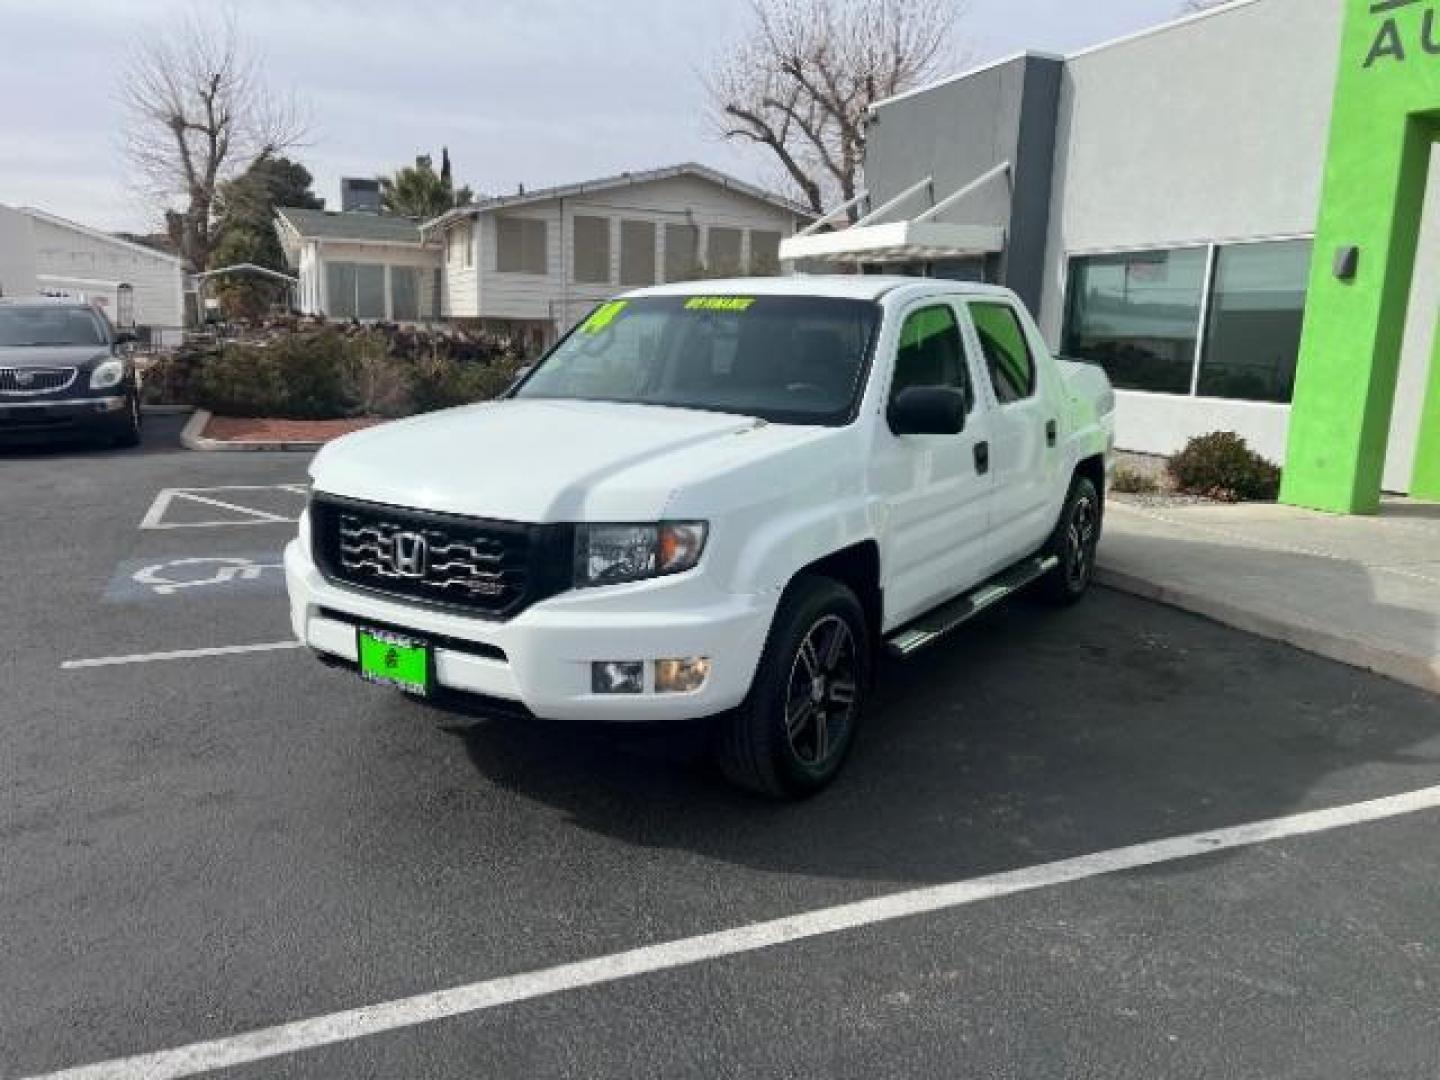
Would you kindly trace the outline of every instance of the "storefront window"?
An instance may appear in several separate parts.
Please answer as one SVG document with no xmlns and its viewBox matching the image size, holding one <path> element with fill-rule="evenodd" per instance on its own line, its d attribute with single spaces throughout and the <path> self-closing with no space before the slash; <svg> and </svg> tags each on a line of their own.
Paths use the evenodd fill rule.
<svg viewBox="0 0 1440 1080">
<path fill-rule="evenodd" d="M 1312 246 L 1310 240 L 1229 246 L 1219 249 L 1198 390 L 1201 396 L 1289 403 L 1292 397 L 1298 359 Z"/>
<path fill-rule="evenodd" d="M 1207 247 L 1076 258 L 1071 261 L 1067 325 L 1063 352 L 1101 365 L 1117 388 L 1179 394 L 1190 393 L 1194 369 L 1208 251 Z"/>
</svg>

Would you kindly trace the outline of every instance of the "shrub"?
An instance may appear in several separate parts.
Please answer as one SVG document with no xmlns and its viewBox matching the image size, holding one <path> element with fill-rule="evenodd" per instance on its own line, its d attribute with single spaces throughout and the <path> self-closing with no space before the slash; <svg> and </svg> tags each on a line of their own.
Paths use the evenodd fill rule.
<svg viewBox="0 0 1440 1080">
<path fill-rule="evenodd" d="M 239 343 L 190 350 L 182 370 L 191 373 L 186 388 L 190 402 L 221 415 L 256 416 L 296 419 L 334 419 L 360 415 L 395 417 L 493 398 L 509 386 L 522 362 L 520 350 L 509 340 L 479 333 L 438 334 L 382 326 L 364 327 L 333 324 L 299 328 L 268 326 L 263 336 Z"/>
<path fill-rule="evenodd" d="M 202 361 L 193 383 L 195 404 L 222 415 L 259 416 L 295 419 L 338 419 L 353 414 L 355 404 L 346 376 L 344 342 L 334 330 L 322 330 L 311 333 L 284 335 L 262 345 L 230 345 Z"/>
<path fill-rule="evenodd" d="M 1181 492 L 1229 502 L 1252 501 L 1273 501 L 1278 497 L 1281 475 L 1280 469 L 1251 450 L 1241 436 L 1232 432 L 1218 432 L 1191 439 L 1180 453 L 1171 458 L 1167 466 L 1169 474 Z"/>
<path fill-rule="evenodd" d="M 447 358 L 429 358 L 416 361 L 411 374 L 412 407 L 415 412 L 426 412 L 491 399 L 503 392 L 513 381 L 520 365 L 516 359 L 508 358 L 491 363 L 463 362 Z"/>
<path fill-rule="evenodd" d="M 1131 466 L 1121 465 L 1116 467 L 1110 487 L 1114 492 L 1128 494 L 1154 494 L 1160 491 L 1161 485 L 1154 476 Z"/>
</svg>

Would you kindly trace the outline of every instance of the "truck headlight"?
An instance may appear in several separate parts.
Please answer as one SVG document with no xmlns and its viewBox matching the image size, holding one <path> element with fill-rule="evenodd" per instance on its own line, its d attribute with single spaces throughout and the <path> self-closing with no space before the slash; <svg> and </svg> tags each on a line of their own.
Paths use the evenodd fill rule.
<svg viewBox="0 0 1440 1080">
<path fill-rule="evenodd" d="M 95 390 L 102 390 L 115 387 L 123 380 L 125 373 L 125 367 L 122 360 L 112 359 L 103 362 L 96 367 L 92 373 L 90 380 L 90 389 Z"/>
<path fill-rule="evenodd" d="M 616 584 L 679 573 L 693 568 L 701 557 L 709 527 L 705 522 L 666 522 L 652 525 L 579 525 L 576 530 L 575 583 L 577 587 Z"/>
</svg>

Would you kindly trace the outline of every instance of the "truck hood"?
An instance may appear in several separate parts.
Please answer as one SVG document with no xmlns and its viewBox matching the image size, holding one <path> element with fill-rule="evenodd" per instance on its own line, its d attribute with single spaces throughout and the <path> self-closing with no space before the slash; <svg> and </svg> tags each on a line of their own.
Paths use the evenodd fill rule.
<svg viewBox="0 0 1440 1080">
<path fill-rule="evenodd" d="M 749 417 L 661 407 L 578 401 L 508 400 L 443 411 L 362 431 L 331 443 L 316 458 L 310 471 L 317 491 L 379 503 L 491 519 L 539 523 L 563 521 L 640 521 L 661 519 L 672 496 L 687 484 L 743 462 L 751 462 L 827 429 L 773 426 Z"/>
</svg>

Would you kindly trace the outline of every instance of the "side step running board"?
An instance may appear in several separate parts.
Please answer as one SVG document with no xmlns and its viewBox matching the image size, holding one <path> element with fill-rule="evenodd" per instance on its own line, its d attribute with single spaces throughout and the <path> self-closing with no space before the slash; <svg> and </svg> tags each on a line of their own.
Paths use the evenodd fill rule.
<svg viewBox="0 0 1440 1080">
<path fill-rule="evenodd" d="M 1060 561 L 1054 556 L 1035 556 L 1019 563 L 986 582 L 972 591 L 942 605 L 892 634 L 886 641 L 887 650 L 892 655 L 903 657 L 914 654 L 1001 601 L 1029 585 L 1057 567 Z"/>
</svg>

